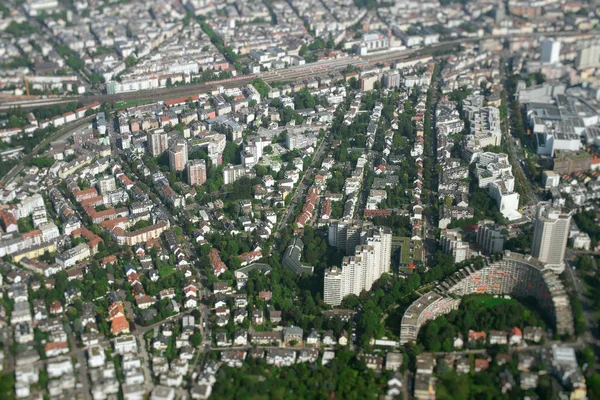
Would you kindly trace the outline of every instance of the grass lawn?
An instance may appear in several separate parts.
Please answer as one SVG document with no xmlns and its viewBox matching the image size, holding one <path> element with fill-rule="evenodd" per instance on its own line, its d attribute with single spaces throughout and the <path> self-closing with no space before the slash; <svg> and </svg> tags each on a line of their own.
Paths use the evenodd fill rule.
<svg viewBox="0 0 600 400">
<path fill-rule="evenodd" d="M 176 271 L 174 267 L 172 266 L 162 266 L 158 268 L 159 275 L 160 277 L 164 277 L 174 273 Z"/>
<path fill-rule="evenodd" d="M 502 297 L 498 297 L 496 298 L 492 296 L 485 295 L 477 299 L 479 303 L 484 305 L 489 308 L 490 308 L 503 303 L 517 303 L 517 301 L 513 299 L 506 299 Z"/>
</svg>

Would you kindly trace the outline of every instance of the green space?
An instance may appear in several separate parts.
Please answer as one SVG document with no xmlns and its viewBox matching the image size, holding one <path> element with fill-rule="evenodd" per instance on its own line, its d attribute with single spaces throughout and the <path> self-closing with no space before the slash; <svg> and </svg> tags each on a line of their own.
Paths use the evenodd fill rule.
<svg viewBox="0 0 600 400">
<path fill-rule="evenodd" d="M 496 299 L 491 296 L 486 296 L 482 298 L 478 295 L 463 296 L 459 308 L 430 322 L 422 328 L 419 334 L 418 341 L 427 350 L 435 352 L 440 351 L 445 351 L 449 352 L 453 350 L 453 340 L 460 332 L 466 339 L 469 330 L 483 331 L 488 332 L 492 330 L 509 330 L 515 326 L 522 329 L 526 326 L 533 326 L 546 327 L 545 319 L 538 312 L 537 303 L 532 299 L 514 300 Z"/>
<path fill-rule="evenodd" d="M 519 304 L 515 299 L 500 297 L 502 296 L 495 297 L 491 295 L 482 295 L 477 297 L 477 304 L 481 304 L 488 308 L 493 308 L 498 305 L 503 304 Z"/>
<path fill-rule="evenodd" d="M 259 361 L 249 360 L 241 369 L 224 366 L 219 370 L 217 382 L 213 388 L 212 397 L 222 399 L 349 399 L 347 400 L 373 398 L 385 389 L 386 377 L 377 377 L 374 372 L 366 367 L 364 362 L 357 360 L 354 353 L 343 351 L 336 351 L 336 357 L 325 367 L 302 363 L 286 368 L 267 366 L 264 360 Z"/>
</svg>

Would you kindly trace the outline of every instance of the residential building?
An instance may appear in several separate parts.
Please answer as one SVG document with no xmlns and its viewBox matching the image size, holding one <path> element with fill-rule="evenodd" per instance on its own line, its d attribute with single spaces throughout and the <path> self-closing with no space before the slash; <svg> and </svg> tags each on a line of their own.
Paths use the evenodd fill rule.
<svg viewBox="0 0 600 400">
<path fill-rule="evenodd" d="M 205 183 L 207 178 L 206 173 L 207 175 L 206 160 L 189 160 L 187 167 L 187 174 L 188 184 L 193 186 L 197 185 L 201 185 Z"/>
<path fill-rule="evenodd" d="M 565 213 L 561 210 L 552 206 L 551 202 L 541 202 L 537 206 L 532 243 L 531 247 L 533 256 L 541 262 L 558 274 L 562 272 L 565 266 L 564 259 L 569 232 L 572 213 Z"/>
</svg>

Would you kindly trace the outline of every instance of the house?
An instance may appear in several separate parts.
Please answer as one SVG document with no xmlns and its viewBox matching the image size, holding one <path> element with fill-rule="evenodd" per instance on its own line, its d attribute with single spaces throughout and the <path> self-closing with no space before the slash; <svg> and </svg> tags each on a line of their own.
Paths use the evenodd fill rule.
<svg viewBox="0 0 600 400">
<path fill-rule="evenodd" d="M 523 331 L 523 338 L 528 341 L 531 341 L 535 343 L 539 343 L 543 337 L 544 333 L 544 332 L 543 328 L 539 327 L 525 327 Z"/>
<path fill-rule="evenodd" d="M 477 372 L 485 371 L 485 370 L 489 369 L 489 360 L 487 359 L 475 359 L 474 362 L 474 371 Z"/>
<path fill-rule="evenodd" d="M 244 309 L 236 309 L 234 312 L 233 317 L 234 323 L 239 325 L 243 323 L 246 317 L 247 313 Z"/>
<path fill-rule="evenodd" d="M 282 315 L 281 311 L 271 310 L 270 309 L 269 314 L 270 322 L 274 324 L 278 324 L 280 323 L 282 319 Z"/>
<path fill-rule="evenodd" d="M 383 367 L 383 357 L 371 354 L 359 354 L 357 357 L 358 360 L 364 361 L 367 368 L 377 371 L 381 371 Z"/>
<path fill-rule="evenodd" d="M 386 358 L 385 369 L 388 371 L 398 371 L 402 365 L 404 360 L 403 361 L 403 356 L 401 353 L 393 352 L 389 352 L 386 354 Z"/>
<path fill-rule="evenodd" d="M 323 345 L 328 346 L 333 346 L 337 343 L 333 334 L 333 331 L 329 330 L 323 334 L 322 341 Z"/>
<path fill-rule="evenodd" d="M 528 390 L 533 390 L 537 388 L 539 380 L 539 376 L 537 373 L 531 372 L 521 372 L 519 376 L 519 378 L 520 388 L 525 391 Z"/>
<path fill-rule="evenodd" d="M 243 330 L 239 330 L 234 333 L 233 342 L 234 346 L 244 346 L 248 345 L 247 332 Z"/>
<path fill-rule="evenodd" d="M 531 353 L 523 352 L 519 352 L 518 355 L 518 360 L 517 369 L 520 371 L 529 371 L 534 364 L 535 360 L 533 355 Z"/>
<path fill-rule="evenodd" d="M 339 339 L 338 340 L 338 344 L 341 346 L 346 346 L 348 343 L 348 333 L 344 330 L 343 330 L 340 335 Z"/>
<path fill-rule="evenodd" d="M 294 350 L 284 349 L 270 349 L 267 353 L 266 360 L 267 364 L 276 366 L 281 367 L 288 367 L 294 364 L 296 360 L 296 353 Z"/>
<path fill-rule="evenodd" d="M 233 296 L 236 307 L 244 308 L 247 307 L 248 303 L 248 299 L 247 294 L 243 293 L 238 293 Z"/>
<path fill-rule="evenodd" d="M 125 317 L 123 316 L 118 316 L 114 318 L 113 318 L 111 322 L 111 332 L 114 336 L 119 335 L 123 333 L 127 334 L 130 332 L 130 328 L 129 323 Z"/>
<path fill-rule="evenodd" d="M 509 342 L 511 346 L 519 346 L 522 342 L 523 338 L 523 334 L 520 328 L 516 327 L 512 327 L 510 331 L 509 338 Z"/>
<path fill-rule="evenodd" d="M 134 336 L 123 336 L 113 340 L 113 343 L 115 352 L 122 355 L 123 354 L 131 352 L 135 353 L 138 351 L 137 344 L 136 340 Z"/>
<path fill-rule="evenodd" d="M 491 330 L 490 333 L 489 341 L 490 345 L 498 344 L 499 345 L 504 345 L 508 344 L 508 340 L 507 333 L 504 331 Z"/>
<path fill-rule="evenodd" d="M 213 293 L 216 294 L 222 293 L 227 294 L 230 290 L 230 288 L 227 282 L 215 282 L 213 285 Z"/>
<path fill-rule="evenodd" d="M 322 359 L 322 365 L 324 366 L 328 364 L 329 362 L 335 358 L 335 353 L 332 351 L 324 351 Z"/>
<path fill-rule="evenodd" d="M 246 356 L 246 352 L 241 350 L 230 350 L 221 352 L 221 361 L 226 364 L 230 367 L 234 367 L 241 368 Z"/>
<path fill-rule="evenodd" d="M 462 374 L 469 374 L 470 372 L 470 361 L 468 357 L 460 357 L 456 362 L 456 369 L 457 373 Z"/>
<path fill-rule="evenodd" d="M 457 336 L 457 337 L 454 338 L 453 343 L 453 347 L 456 349 L 462 349 L 464 345 L 463 337 L 461 333 L 459 332 Z"/>
<path fill-rule="evenodd" d="M 269 302 L 271 300 L 272 296 L 272 292 L 270 291 L 263 291 L 258 293 L 260 294 L 258 295 L 259 299 L 265 301 L 265 302 Z"/>
<path fill-rule="evenodd" d="M 320 336 L 318 332 L 314 329 L 312 329 L 306 339 L 306 344 L 309 345 L 318 345 L 320 340 Z"/>
<path fill-rule="evenodd" d="M 511 372 L 507 369 L 503 370 L 505 371 L 501 371 L 499 375 L 498 375 L 500 383 L 500 387 L 503 394 L 505 394 L 510 391 L 512 391 L 512 389 L 516 387 L 516 383 L 513 377 Z"/>
<path fill-rule="evenodd" d="M 318 358 L 319 352 L 317 349 L 300 349 L 297 354 L 297 358 L 296 362 L 298 363 L 302 363 L 306 362 L 310 363 L 314 363 L 316 362 Z"/>
<path fill-rule="evenodd" d="M 151 394 L 149 400 L 175 400 L 175 389 L 171 387 L 161 386 L 163 385 L 156 385 L 153 390 Z"/>
<path fill-rule="evenodd" d="M 471 344 L 475 344 L 479 343 L 484 342 L 487 340 L 487 336 L 486 332 L 482 331 L 477 331 L 469 330 L 468 335 L 468 343 Z"/>
<path fill-rule="evenodd" d="M 387 386 L 388 389 L 387 394 L 388 397 L 394 397 L 399 396 L 402 392 L 403 380 L 402 376 L 398 373 L 395 373 L 388 379 Z"/>
<path fill-rule="evenodd" d="M 261 325 L 264 323 L 264 319 L 262 310 L 252 310 L 251 314 L 251 318 L 252 324 L 257 325 Z"/>
<path fill-rule="evenodd" d="M 293 326 L 289 326 L 291 327 L 286 327 L 283 331 L 283 340 L 284 344 L 296 345 L 297 344 L 302 344 L 303 340 L 303 330 L 299 327 Z"/>
<path fill-rule="evenodd" d="M 228 347 L 232 345 L 231 341 L 227 338 L 227 334 L 224 332 L 218 332 L 216 335 L 216 339 L 217 347 Z"/>
<path fill-rule="evenodd" d="M 252 344 L 267 345 L 274 343 L 278 346 L 281 342 L 281 332 L 252 332 L 250 335 L 250 340 Z"/>
</svg>

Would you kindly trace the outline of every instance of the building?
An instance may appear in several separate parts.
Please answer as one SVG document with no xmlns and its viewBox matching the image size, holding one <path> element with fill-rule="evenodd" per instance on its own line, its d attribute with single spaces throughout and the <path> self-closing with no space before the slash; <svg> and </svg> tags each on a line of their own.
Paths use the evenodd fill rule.
<svg viewBox="0 0 600 400">
<path fill-rule="evenodd" d="M 560 182 L 560 175 L 557 173 L 553 171 L 547 170 L 549 171 L 543 171 L 542 176 L 542 181 L 543 185 L 546 190 L 550 189 L 554 187 L 558 187 L 558 186 Z"/>
<path fill-rule="evenodd" d="M 392 234 L 389 228 L 382 227 L 368 228 L 363 232 L 358 232 L 356 236 L 360 239 L 354 250 L 354 255 L 344 257 L 341 268 L 333 267 L 325 271 L 324 282 L 324 298 L 326 303 L 332 305 L 340 305 L 344 297 L 350 294 L 358 295 L 364 290 L 369 291 L 375 281 L 379 279 L 383 273 L 389 271 L 391 263 L 391 250 Z M 345 245 L 349 241 L 345 238 Z"/>
<path fill-rule="evenodd" d="M 252 178 L 256 175 L 253 170 L 242 165 L 227 165 L 223 170 L 223 176 L 224 184 L 231 184 L 241 178 L 245 176 Z"/>
<path fill-rule="evenodd" d="M 440 245 L 444 253 L 451 255 L 456 263 L 461 262 L 465 260 L 469 257 L 469 246 L 467 242 L 463 242 L 462 237 L 463 231 L 459 228 L 454 229 L 447 229 L 441 232 L 440 237 Z"/>
<path fill-rule="evenodd" d="M 187 143 L 183 141 L 173 145 L 169 150 L 169 163 L 170 171 L 175 172 L 179 172 L 184 170 L 188 162 L 188 158 Z"/>
<path fill-rule="evenodd" d="M 553 39 L 546 39 L 542 41 L 541 58 L 540 59 L 543 63 L 547 63 L 554 64 L 559 63 L 560 59 L 561 42 Z"/>
<path fill-rule="evenodd" d="M 167 134 L 162 129 L 158 129 L 147 133 L 148 150 L 151 156 L 156 157 L 163 153 L 163 152 L 167 150 L 168 146 L 168 138 Z"/>
<path fill-rule="evenodd" d="M 395 88 L 400 86 L 400 75 L 398 71 L 389 71 L 385 73 L 384 73 L 382 77 L 382 86 L 385 88 Z"/>
<path fill-rule="evenodd" d="M 97 182 L 97 186 L 101 194 L 108 193 L 116 190 L 116 182 L 113 176 L 105 176 L 103 177 L 99 178 Z"/>
<path fill-rule="evenodd" d="M 498 295 L 509 294 L 516 297 L 528 297 L 536 300 L 552 322 L 556 333 L 560 335 L 574 333 L 573 318 L 569 298 L 560 280 L 552 271 L 545 268 L 544 264 L 534 258 L 516 253 L 505 252 L 503 259 L 486 265 L 478 269 L 475 265 L 470 265 L 460 270 L 452 277 L 439 284 L 435 289 L 423 295 L 409 306 L 401 321 L 400 343 L 403 344 L 416 341 L 420 327 L 427 322 L 451 311 L 459 306 L 462 296 L 474 294 L 489 294 Z"/>
<path fill-rule="evenodd" d="M 188 184 L 193 186 L 197 185 L 201 185 L 206 182 L 207 176 L 207 169 L 205 160 L 189 160 L 187 167 L 187 176 Z"/>
<path fill-rule="evenodd" d="M 578 53 L 575 62 L 576 67 L 580 70 L 590 68 L 596 68 L 600 67 L 600 44 L 595 44 L 588 47 L 586 47 L 578 51 Z"/>
<path fill-rule="evenodd" d="M 552 206 L 550 202 L 541 202 L 537 206 L 532 243 L 532 255 L 540 261 L 557 273 L 561 273 L 565 268 L 564 258 L 569 232 L 572 213 L 564 213 L 559 209 Z"/>
<path fill-rule="evenodd" d="M 501 253 L 503 248 L 506 237 L 503 233 L 503 228 L 499 226 L 492 221 L 486 220 L 479 222 L 477 231 L 476 240 L 477 244 L 488 254 Z"/>
</svg>

